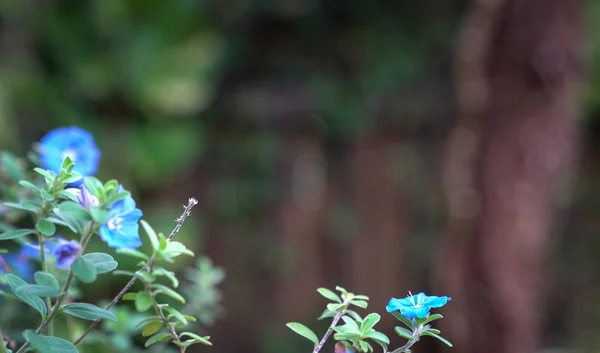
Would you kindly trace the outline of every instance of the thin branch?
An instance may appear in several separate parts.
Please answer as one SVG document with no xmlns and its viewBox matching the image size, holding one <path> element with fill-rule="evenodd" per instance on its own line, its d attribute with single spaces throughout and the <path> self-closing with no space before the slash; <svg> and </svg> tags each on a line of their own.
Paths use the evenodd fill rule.
<svg viewBox="0 0 600 353">
<path fill-rule="evenodd" d="M 353 297 L 352 295 L 348 295 L 343 303 L 344 307 L 345 308 L 339 311 L 338 311 L 333 319 L 331 324 L 319 343 L 315 348 L 314 347 L 313 353 L 318 353 L 322 348 L 325 343 L 333 332 L 333 328 L 337 325 L 338 322 L 345 313 Z"/>
<path fill-rule="evenodd" d="M 173 237 L 179 230 L 183 224 L 186 218 L 191 214 L 191 210 L 198 202 L 195 198 L 190 198 L 187 205 L 184 207 L 184 211 L 181 216 L 176 219 L 177 224 L 168 237 L 166 241 L 170 241 Z M 106 307 L 105 309 L 108 310 L 118 303 L 122 297 L 122 296 L 126 294 L 131 287 L 133 286 L 137 279 L 137 276 L 134 276 Z M 98 319 L 93 321 L 83 334 L 73 343 L 76 345 L 82 341 L 84 337 L 88 335 L 102 320 Z M 149 267 L 152 266 L 155 260 L 154 254 L 150 259 L 146 265 L 136 272 L 137 275 L 144 271 Z"/>
</svg>

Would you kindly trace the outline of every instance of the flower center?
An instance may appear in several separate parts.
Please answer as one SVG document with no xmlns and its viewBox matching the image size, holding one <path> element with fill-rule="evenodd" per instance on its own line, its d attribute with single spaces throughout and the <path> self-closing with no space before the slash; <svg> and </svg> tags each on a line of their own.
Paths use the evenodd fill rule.
<svg viewBox="0 0 600 353">
<path fill-rule="evenodd" d="M 62 158 L 69 157 L 73 163 L 75 162 L 77 158 L 77 154 L 74 150 L 70 149 L 66 149 L 62 154 Z"/>
<path fill-rule="evenodd" d="M 108 228 L 112 231 L 118 230 L 122 228 L 122 224 L 123 218 L 121 217 L 116 216 L 111 218 L 107 221 L 107 224 Z"/>
<path fill-rule="evenodd" d="M 410 291 L 409 293 L 409 299 L 411 303 L 414 308 L 419 308 L 423 307 L 424 303 L 424 297 L 417 297 L 416 302 L 414 297 Z"/>
</svg>

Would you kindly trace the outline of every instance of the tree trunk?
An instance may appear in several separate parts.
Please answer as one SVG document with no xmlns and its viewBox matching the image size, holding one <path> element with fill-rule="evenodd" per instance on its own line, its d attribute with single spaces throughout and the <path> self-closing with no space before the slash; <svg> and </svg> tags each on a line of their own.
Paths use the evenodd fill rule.
<svg viewBox="0 0 600 353">
<path fill-rule="evenodd" d="M 582 4 L 581 0 L 495 0 L 491 1 L 474 1 L 466 17 L 457 50 L 456 83 L 458 98 L 458 125 L 450 136 L 444 184 L 450 211 L 449 233 L 443 242 L 439 281 L 454 298 L 448 310 L 455 311 L 448 334 L 464 351 L 476 353 L 489 352 L 531 353 L 538 345 L 543 269 L 553 212 L 553 192 L 563 173 L 573 160 L 579 81 L 577 68 Z"/>
</svg>

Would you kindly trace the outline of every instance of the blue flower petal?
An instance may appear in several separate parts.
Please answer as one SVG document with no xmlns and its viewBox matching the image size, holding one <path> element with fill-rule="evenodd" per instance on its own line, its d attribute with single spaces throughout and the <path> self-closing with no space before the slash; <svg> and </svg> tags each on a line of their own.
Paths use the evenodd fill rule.
<svg viewBox="0 0 600 353">
<path fill-rule="evenodd" d="M 443 306 L 452 298 L 445 296 L 440 297 L 434 296 L 430 296 L 425 299 L 424 304 L 426 306 L 428 306 L 432 308 L 438 308 Z"/>
<path fill-rule="evenodd" d="M 426 306 L 422 306 L 424 307 L 415 308 L 415 313 L 418 318 L 425 318 L 429 314 L 430 308 L 431 307 Z"/>
<path fill-rule="evenodd" d="M 40 141 L 40 161 L 43 168 L 59 173 L 64 155 L 70 155 L 75 163 L 74 170 L 85 176 L 95 174 L 97 169 L 101 154 L 94 142 L 93 136 L 89 132 L 77 127 L 61 127 L 48 132 Z"/>
<path fill-rule="evenodd" d="M 386 307 L 386 311 L 390 313 L 400 309 L 400 308 L 404 306 L 401 304 L 399 299 L 393 298 L 392 297 Z"/>
<path fill-rule="evenodd" d="M 409 319 L 415 318 L 417 315 L 417 309 L 413 307 L 402 307 L 401 309 L 400 307 L 401 315 Z"/>
</svg>

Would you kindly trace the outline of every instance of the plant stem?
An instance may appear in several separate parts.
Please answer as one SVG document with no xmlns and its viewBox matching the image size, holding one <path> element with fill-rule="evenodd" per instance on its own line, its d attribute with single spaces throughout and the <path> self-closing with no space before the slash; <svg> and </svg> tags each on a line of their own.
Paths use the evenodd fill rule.
<svg viewBox="0 0 600 353">
<path fill-rule="evenodd" d="M 42 322 L 38 328 L 35 332 L 38 334 L 44 331 L 49 324 L 51 324 L 55 316 L 60 312 L 60 308 L 70 286 L 74 277 L 73 271 L 70 268 L 67 277 L 60 294 L 50 312 L 46 318 Z M 96 223 L 92 222 L 88 225 L 86 234 L 82 238 L 81 244 L 83 253 L 85 246 L 91 237 L 94 233 L 95 229 L 95 224 Z M 29 347 L 30 343 L 28 340 L 15 353 L 20 353 L 24 352 Z"/>
<path fill-rule="evenodd" d="M 184 211 L 181 216 L 176 219 L 177 224 L 168 237 L 166 241 L 170 241 L 173 237 L 179 231 L 185 220 L 191 213 L 191 210 L 198 202 L 195 198 L 190 198 L 187 205 L 184 207 Z M 134 276 L 117 295 L 113 299 L 107 306 L 105 309 L 108 310 L 118 303 L 122 296 L 126 294 L 129 289 L 133 286 L 136 281 L 138 276 Z M 84 337 L 88 335 L 102 320 L 100 319 L 96 319 L 77 340 L 74 341 L 75 346 L 82 341 Z M 147 263 L 140 270 L 136 271 L 136 274 L 140 274 L 147 269 L 152 267 L 156 259 L 155 253 Z"/>
<path fill-rule="evenodd" d="M 417 342 L 416 340 L 409 340 L 406 344 L 392 351 L 388 353 L 400 353 L 404 352 Z"/>
<path fill-rule="evenodd" d="M 322 338 L 318 345 L 313 349 L 313 353 L 318 353 L 322 348 L 325 343 L 333 332 L 333 328 L 337 325 L 338 322 L 345 313 L 350 303 L 353 298 L 353 296 L 349 294 L 345 299 L 343 303 L 343 309 L 338 311 L 333 319 L 331 324 Z"/>
<path fill-rule="evenodd" d="M 39 250 L 40 256 L 41 268 L 43 272 L 47 272 L 47 267 L 45 249 L 45 242 L 44 235 L 36 229 L 35 232 L 38 238 Z M 51 205 L 48 201 L 44 201 L 42 207 L 38 216 L 38 220 L 46 217 L 50 210 Z M 46 297 L 46 304 L 48 308 L 52 308 L 52 300 L 50 297 Z M 54 336 L 54 326 L 51 322 L 49 330 L 49 335 Z"/>
</svg>

